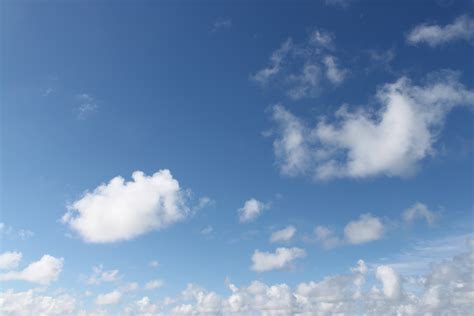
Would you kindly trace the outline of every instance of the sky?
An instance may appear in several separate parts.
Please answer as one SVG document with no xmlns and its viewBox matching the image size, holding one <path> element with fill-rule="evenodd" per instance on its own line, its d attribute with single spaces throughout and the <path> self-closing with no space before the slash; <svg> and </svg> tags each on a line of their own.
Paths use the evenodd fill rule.
<svg viewBox="0 0 474 316">
<path fill-rule="evenodd" d="M 250 1 L 8 1 L 1 1 L 1 99 L 0 314 L 10 315 L 468 315 L 474 307 L 473 129 L 474 89 L 474 2 L 449 0 L 415 1 L 312 0 Z"/>
</svg>

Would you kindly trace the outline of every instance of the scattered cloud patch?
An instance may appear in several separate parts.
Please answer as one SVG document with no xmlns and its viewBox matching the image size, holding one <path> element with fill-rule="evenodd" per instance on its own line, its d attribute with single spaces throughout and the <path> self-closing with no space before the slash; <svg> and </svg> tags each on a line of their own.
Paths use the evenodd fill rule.
<svg viewBox="0 0 474 316">
<path fill-rule="evenodd" d="M 87 283 L 90 284 L 98 285 L 104 282 L 114 282 L 119 280 L 120 279 L 119 272 L 117 269 L 104 271 L 102 265 L 94 267 L 93 268 L 93 272 L 91 276 L 87 278 Z"/>
<path fill-rule="evenodd" d="M 255 74 L 251 76 L 251 79 L 263 85 L 267 84 L 272 77 L 276 76 L 281 70 L 284 61 L 286 57 L 292 48 L 293 46 L 292 41 L 293 40 L 289 39 L 281 44 L 280 48 L 273 52 L 270 58 L 270 66 L 262 69 Z"/>
<path fill-rule="evenodd" d="M 343 70 L 339 68 L 336 58 L 332 56 L 328 56 L 324 57 L 323 62 L 326 67 L 326 75 L 327 77 L 333 84 L 338 85 L 343 82 L 348 72 L 347 70 Z"/>
<path fill-rule="evenodd" d="M 286 242 L 291 240 L 295 234 L 296 232 L 296 228 L 291 225 L 279 230 L 272 233 L 270 238 L 270 242 L 274 243 L 277 242 Z"/>
<path fill-rule="evenodd" d="M 97 111 L 98 107 L 98 103 L 96 99 L 92 96 L 89 94 L 84 93 L 76 96 L 78 103 L 77 109 L 78 113 L 78 119 L 85 119 L 92 113 Z"/>
<path fill-rule="evenodd" d="M 21 261 L 22 257 L 22 253 L 20 252 L 12 251 L 14 252 L 5 252 L 1 254 L 0 255 L 0 269 L 8 270 L 17 268 L 20 261 Z"/>
<path fill-rule="evenodd" d="M 210 225 L 209 225 L 205 227 L 200 231 L 200 234 L 204 235 L 208 235 L 212 234 L 213 230 L 213 227 Z"/>
<path fill-rule="evenodd" d="M 150 176 L 136 170 L 132 175 L 132 180 L 127 182 L 124 178 L 118 176 L 114 178 L 107 184 L 102 184 L 91 192 L 87 192 L 82 198 L 69 205 L 67 213 L 62 217 L 62 222 L 68 224 L 70 228 L 79 234 L 86 242 L 95 243 L 108 243 L 131 239 L 148 232 L 162 229 L 185 219 L 189 213 L 189 208 L 186 204 L 186 194 L 180 187 L 178 181 L 174 179 L 169 170 L 161 170 Z"/>
<path fill-rule="evenodd" d="M 269 208 L 269 205 L 258 200 L 254 198 L 250 198 L 252 199 L 247 200 L 242 208 L 238 209 L 239 221 L 242 223 L 254 221 L 256 218 L 260 216 L 263 211 Z"/>
<path fill-rule="evenodd" d="M 342 244 L 343 242 L 330 228 L 323 226 L 319 225 L 314 229 L 314 233 L 316 237 L 316 241 L 322 245 L 324 249 L 329 249 L 334 248 Z"/>
<path fill-rule="evenodd" d="M 375 217 L 370 214 L 362 214 L 359 219 L 350 222 L 345 226 L 344 230 L 344 234 L 348 242 L 352 244 L 360 244 L 369 242 L 374 241 L 379 239 L 383 236 L 384 230 L 384 226 L 382 222 L 379 218 Z"/>
<path fill-rule="evenodd" d="M 2 222 L 1 224 L 0 222 L 0 236 L 12 239 L 15 239 L 26 240 L 34 236 L 34 234 L 32 231 L 25 229 L 15 229 L 12 227 Z"/>
<path fill-rule="evenodd" d="M 290 248 L 277 248 L 274 253 L 266 252 L 262 252 L 256 249 L 252 257 L 252 263 L 251 270 L 258 272 L 264 272 L 277 269 L 282 269 L 289 266 L 295 259 L 302 258 L 306 256 L 305 250 L 296 247 Z"/>
<path fill-rule="evenodd" d="M 145 286 L 146 289 L 151 290 L 161 288 L 164 284 L 165 283 L 161 280 L 152 280 L 148 282 L 147 282 Z"/>
<path fill-rule="evenodd" d="M 212 31 L 215 32 L 222 30 L 231 28 L 232 26 L 232 20 L 229 18 L 219 18 L 214 22 L 213 26 Z"/>
<path fill-rule="evenodd" d="M 440 214 L 437 212 L 430 211 L 426 205 L 422 203 L 418 202 L 409 208 L 408 208 L 402 213 L 402 217 L 405 222 L 410 224 L 417 220 L 422 219 L 426 221 L 428 225 L 433 225 L 438 218 L 439 218 Z"/>
<path fill-rule="evenodd" d="M 56 258 L 49 255 L 45 255 L 39 260 L 29 264 L 26 268 L 20 271 L 11 271 L 1 274 L 0 275 L 0 280 L 5 281 L 15 280 L 19 280 L 46 285 L 50 284 L 52 282 L 57 280 L 63 268 L 63 258 Z"/>
<path fill-rule="evenodd" d="M 158 268 L 160 265 L 159 261 L 155 260 L 153 260 L 149 262 L 149 266 L 153 268 Z"/>
<path fill-rule="evenodd" d="M 114 290 L 114 291 L 107 293 L 103 294 L 99 294 L 94 302 L 98 305 L 113 305 L 119 303 L 122 297 L 122 293 L 118 290 Z"/>
<path fill-rule="evenodd" d="M 454 107 L 474 104 L 474 91 L 466 89 L 459 81 L 456 73 L 445 71 L 430 75 L 424 85 L 414 85 L 410 79 L 403 77 L 393 83 L 385 85 L 378 90 L 376 96 L 381 106 L 377 109 L 362 108 L 351 112 L 346 105 L 336 111 L 333 123 L 326 117 L 320 117 L 315 127 L 311 128 L 301 119 L 295 116 L 281 105 L 277 105 L 272 108 L 272 119 L 277 125 L 273 144 L 276 160 L 282 174 L 291 176 L 308 175 L 319 180 L 344 177 L 363 178 L 383 175 L 405 177 L 414 173 L 419 163 L 428 156 L 436 154 L 433 147 L 441 132 L 446 116 Z"/>
<path fill-rule="evenodd" d="M 450 24 L 443 26 L 432 24 L 426 24 L 418 25 L 407 34 L 407 42 L 411 44 L 426 44 L 432 47 L 445 45 L 451 42 L 463 40 L 471 42 L 474 38 L 474 19 L 466 15 L 463 15 L 458 17 Z"/>
</svg>

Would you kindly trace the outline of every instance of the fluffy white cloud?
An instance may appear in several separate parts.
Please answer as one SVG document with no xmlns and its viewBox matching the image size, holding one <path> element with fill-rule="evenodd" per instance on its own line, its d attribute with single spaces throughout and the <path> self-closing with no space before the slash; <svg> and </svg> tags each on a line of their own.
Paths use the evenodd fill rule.
<svg viewBox="0 0 474 316">
<path fill-rule="evenodd" d="M 296 247 L 290 248 L 286 248 L 282 247 L 276 249 L 275 253 L 266 252 L 262 252 L 258 250 L 255 251 L 252 257 L 252 263 L 251 270 L 258 272 L 263 272 L 272 270 L 277 269 L 281 269 L 289 266 L 295 259 L 307 256 L 305 250 Z"/>
<path fill-rule="evenodd" d="M 255 220 L 264 210 L 269 208 L 269 205 L 262 202 L 253 198 L 251 198 L 245 202 L 243 207 L 239 209 L 238 210 L 239 220 L 241 223 L 248 222 Z"/>
<path fill-rule="evenodd" d="M 282 229 L 274 232 L 272 233 L 270 238 L 270 242 L 275 242 L 288 241 L 292 239 L 296 232 L 296 228 L 294 226 L 290 225 L 285 228 Z"/>
<path fill-rule="evenodd" d="M 120 301 L 122 297 L 122 293 L 118 290 L 114 290 L 114 291 L 107 293 L 103 294 L 99 294 L 94 302 L 98 305 L 111 305 L 116 304 Z"/>
<path fill-rule="evenodd" d="M 143 172 L 135 171 L 132 175 L 132 180 L 127 182 L 120 176 L 114 178 L 107 184 L 102 184 L 93 191 L 87 193 L 80 199 L 71 204 L 62 219 L 87 242 L 96 243 L 105 243 L 131 239 L 147 232 L 161 229 L 184 219 L 190 211 L 186 204 L 185 193 L 181 190 L 178 181 L 174 179 L 169 170 L 161 170 L 151 176 L 147 176 Z"/>
<path fill-rule="evenodd" d="M 11 271 L 1 274 L 0 275 L 0 280 L 4 281 L 13 280 L 21 280 L 44 285 L 47 285 L 53 281 L 57 280 L 63 268 L 63 258 L 56 258 L 52 256 L 48 255 L 44 255 L 41 259 L 28 265 L 26 268 L 20 271 Z"/>
<path fill-rule="evenodd" d="M 323 60 L 324 65 L 325 63 L 326 69 L 326 75 L 329 80 L 334 84 L 337 85 L 343 82 L 347 74 L 347 70 L 341 69 L 340 69 L 338 65 L 335 57 L 331 56 L 326 56 Z"/>
<path fill-rule="evenodd" d="M 149 290 L 161 288 L 164 284 L 165 283 L 161 280 L 152 280 L 148 282 L 147 282 L 145 286 L 145 288 Z"/>
<path fill-rule="evenodd" d="M 119 274 L 119 270 L 117 270 L 117 269 L 104 271 L 102 265 L 95 267 L 93 267 L 93 272 L 91 276 L 87 279 L 87 283 L 89 284 L 93 284 L 97 285 L 102 283 L 103 282 L 112 282 L 116 281 L 120 278 Z"/>
<path fill-rule="evenodd" d="M 358 220 L 351 221 L 345 226 L 344 230 L 344 234 L 348 242 L 352 244 L 359 244 L 377 240 L 381 238 L 384 232 L 384 226 L 380 219 L 369 214 L 362 214 Z"/>
<path fill-rule="evenodd" d="M 22 254 L 23 253 L 14 251 L 12 252 L 5 252 L 1 254 L 0 255 L 0 269 L 13 269 L 17 267 L 22 258 Z"/>
<path fill-rule="evenodd" d="M 388 266 L 379 266 L 376 270 L 376 278 L 382 282 L 384 295 L 390 299 L 398 299 L 401 294 L 401 284 L 400 278 L 396 272 L 392 268 Z"/>
<path fill-rule="evenodd" d="M 446 71 L 429 77 L 424 85 L 414 85 L 409 79 L 404 77 L 391 84 L 384 85 L 377 93 L 377 100 L 382 104 L 378 110 L 362 109 L 350 112 L 346 106 L 341 107 L 335 114 L 336 122 L 330 123 L 327 118 L 321 117 L 315 128 L 309 128 L 304 122 L 280 105 L 274 106 L 272 116 L 278 127 L 275 132 L 274 149 L 276 159 L 282 173 L 291 176 L 302 174 L 308 174 L 318 179 L 325 179 L 339 177 L 348 177 L 361 178 L 381 175 L 394 176 L 408 176 L 416 170 L 417 164 L 427 156 L 434 154 L 433 146 L 439 137 L 446 115 L 456 106 L 474 104 L 474 92 L 465 88 L 459 81 L 456 74 Z"/>
<path fill-rule="evenodd" d="M 263 85 L 268 84 L 272 79 L 277 81 L 280 85 L 285 87 L 286 94 L 291 98 L 296 100 L 306 98 L 317 97 L 324 86 L 329 84 L 334 85 L 339 85 L 346 77 L 347 71 L 339 66 L 334 55 L 334 38 L 330 33 L 320 30 L 313 30 L 309 35 L 306 40 L 301 43 L 295 44 L 292 42 L 291 38 L 286 41 L 271 55 L 270 62 L 270 66 L 259 71 L 250 78 Z M 323 67 L 326 71 L 327 81 L 322 75 Z"/>
<path fill-rule="evenodd" d="M 72 315 L 76 307 L 76 299 L 72 296 L 67 294 L 63 294 L 56 296 L 41 295 L 33 290 L 30 290 L 22 292 L 15 292 L 12 290 L 8 290 L 0 294 L 0 314 L 6 316 L 29 316 L 33 315 L 50 316 L 57 315 L 55 316 Z"/>
<path fill-rule="evenodd" d="M 439 213 L 430 211 L 427 206 L 422 203 L 418 202 L 411 206 L 412 207 L 406 209 L 402 214 L 403 220 L 408 223 L 411 223 L 418 219 L 424 219 L 429 225 L 433 225 L 435 221 L 439 218 Z"/>
<path fill-rule="evenodd" d="M 450 24 L 444 26 L 423 24 L 417 26 L 412 30 L 411 30 L 407 36 L 407 41 L 412 44 L 425 43 L 432 47 L 443 45 L 454 41 L 461 40 L 472 41 L 474 38 L 474 19 L 468 16 L 464 15 L 457 18 Z"/>
</svg>

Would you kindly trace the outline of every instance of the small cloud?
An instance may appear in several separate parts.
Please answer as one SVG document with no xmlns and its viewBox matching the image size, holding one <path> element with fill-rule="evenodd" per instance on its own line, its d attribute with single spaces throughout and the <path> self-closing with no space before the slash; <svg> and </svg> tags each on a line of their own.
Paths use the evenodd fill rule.
<svg viewBox="0 0 474 316">
<path fill-rule="evenodd" d="M 238 210 L 239 217 L 239 221 L 242 223 L 246 222 L 250 222 L 254 220 L 261 215 L 262 212 L 270 207 L 269 204 L 267 204 L 253 198 L 251 198 L 245 202 L 244 206 Z"/>
<path fill-rule="evenodd" d="M 286 242 L 291 240 L 295 234 L 296 232 L 296 228 L 291 225 L 279 230 L 272 233 L 270 238 L 270 242 L 274 243 L 275 242 Z"/>
<path fill-rule="evenodd" d="M 87 279 L 87 283 L 90 284 L 100 285 L 102 282 L 114 282 L 120 279 L 119 272 L 117 269 L 104 271 L 102 265 L 98 265 L 100 266 L 93 267 L 93 272 L 91 276 Z"/>
<path fill-rule="evenodd" d="M 149 262 L 149 266 L 153 268 L 158 268 L 160 265 L 159 261 L 155 260 L 153 260 Z"/>
<path fill-rule="evenodd" d="M 216 32 L 221 30 L 228 29 L 232 27 L 232 20 L 229 18 L 218 18 L 214 23 L 213 25 L 212 32 Z"/>
<path fill-rule="evenodd" d="M 146 289 L 151 290 L 161 288 L 164 284 L 165 283 L 161 280 L 152 280 L 148 282 L 147 282 L 145 286 Z"/>
<path fill-rule="evenodd" d="M 96 99 L 92 96 L 88 94 L 83 93 L 76 96 L 77 99 L 79 103 L 77 107 L 78 115 L 78 119 L 83 119 L 87 118 L 88 115 L 93 112 L 96 112 L 98 108 L 98 103 Z"/>
<path fill-rule="evenodd" d="M 434 212 L 429 210 L 427 206 L 423 203 L 417 202 L 412 206 L 404 211 L 402 215 L 403 220 L 407 223 L 410 224 L 419 219 L 424 219 L 427 223 L 430 226 L 434 224 L 435 222 L 440 216 L 439 212 Z"/>
<path fill-rule="evenodd" d="M 210 225 L 207 226 L 200 231 L 200 234 L 205 235 L 210 235 L 213 231 L 213 227 Z"/>
<path fill-rule="evenodd" d="M 0 237 L 7 237 L 11 239 L 18 239 L 25 240 L 30 238 L 34 236 L 34 234 L 32 231 L 25 229 L 15 229 L 12 227 L 4 223 L 0 223 Z"/>
<path fill-rule="evenodd" d="M 251 270 L 258 272 L 264 272 L 277 269 L 282 269 L 289 266 L 294 260 L 298 258 L 302 258 L 306 256 L 305 250 L 296 247 L 292 248 L 277 248 L 274 253 L 266 252 L 262 252 L 256 249 L 252 257 L 252 263 Z"/>
</svg>

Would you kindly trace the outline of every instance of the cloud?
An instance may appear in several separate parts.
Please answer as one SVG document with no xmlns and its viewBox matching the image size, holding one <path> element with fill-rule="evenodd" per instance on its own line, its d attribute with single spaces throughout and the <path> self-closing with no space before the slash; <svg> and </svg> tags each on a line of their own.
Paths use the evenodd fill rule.
<svg viewBox="0 0 474 316">
<path fill-rule="evenodd" d="M 4 269 L 6 270 L 13 269 L 17 267 L 22 258 L 22 254 L 23 253 L 14 251 L 12 252 L 5 252 L 1 254 L 0 255 L 0 269 Z"/>
<path fill-rule="evenodd" d="M 351 0 L 324 0 L 325 4 L 331 6 L 338 6 L 343 8 L 347 8 L 350 4 L 353 1 Z"/>
<path fill-rule="evenodd" d="M 6 237 L 14 239 L 18 239 L 25 240 L 30 238 L 34 236 L 34 234 L 32 231 L 25 229 L 14 229 L 13 227 L 9 226 L 4 223 L 0 223 L 0 237 Z"/>
<path fill-rule="evenodd" d="M 325 86 L 336 86 L 341 84 L 344 80 L 348 72 L 340 66 L 335 55 L 334 35 L 326 31 L 314 29 L 302 43 L 293 43 L 291 38 L 287 39 L 278 49 L 273 52 L 270 58 L 270 65 L 251 76 L 252 80 L 264 86 L 272 82 L 284 88 L 286 95 L 295 100 L 318 97 Z M 327 81 L 323 75 L 323 68 L 325 70 Z"/>
<path fill-rule="evenodd" d="M 98 103 L 96 99 L 92 96 L 89 94 L 84 93 L 76 96 L 76 98 L 78 102 L 79 103 L 77 107 L 78 115 L 78 119 L 86 119 L 89 114 L 97 111 L 98 107 Z"/>
<path fill-rule="evenodd" d="M 269 208 L 269 205 L 257 200 L 253 198 L 252 198 L 248 200 L 247 200 L 242 208 L 238 209 L 239 221 L 242 223 L 249 222 L 254 220 L 259 216 L 260 216 L 263 211 Z"/>
<path fill-rule="evenodd" d="M 122 297 L 122 293 L 118 290 L 114 290 L 114 291 L 107 293 L 103 294 L 99 294 L 94 302 L 98 305 L 111 305 L 116 304 L 120 301 Z"/>
<path fill-rule="evenodd" d="M 405 177 L 414 173 L 419 163 L 428 156 L 436 154 L 433 146 L 437 141 L 448 113 L 457 106 L 474 104 L 474 91 L 466 89 L 458 80 L 458 74 L 447 71 L 429 75 L 424 85 L 414 85 L 410 79 L 403 77 L 392 83 L 386 84 L 379 89 L 376 96 L 381 105 L 379 109 L 362 108 L 351 112 L 346 105 L 336 111 L 334 121 L 330 122 L 327 117 L 320 117 L 315 127 L 311 128 L 301 119 L 295 116 L 281 105 L 277 105 L 272 108 L 272 119 L 277 125 L 273 134 L 275 138 L 273 144 L 276 161 L 282 174 L 291 176 L 308 175 L 320 180 L 344 177 L 363 178 L 383 175 Z"/>
<path fill-rule="evenodd" d="M 200 231 L 200 234 L 204 235 L 208 235 L 212 233 L 213 231 L 213 227 L 210 225 L 209 225 L 205 227 Z"/>
<path fill-rule="evenodd" d="M 420 219 L 424 219 L 428 224 L 429 225 L 433 225 L 435 222 L 439 217 L 439 213 L 430 211 L 427 206 L 422 203 L 418 202 L 412 206 L 404 211 L 402 215 L 403 220 L 407 223 L 412 223 L 417 220 Z"/>
<path fill-rule="evenodd" d="M 0 293 L 0 314 L 7 316 L 23 316 L 38 315 L 45 316 L 72 315 L 76 308 L 76 300 L 73 296 L 66 294 L 62 294 L 55 296 L 50 296 L 37 294 L 35 290 L 30 290 L 22 292 L 15 292 L 12 290 L 7 290 L 7 291 Z"/>
<path fill-rule="evenodd" d="M 351 221 L 345 226 L 344 230 L 344 234 L 348 242 L 352 244 L 360 244 L 369 242 L 377 240 L 381 238 L 384 232 L 384 226 L 380 219 L 369 214 L 362 214 L 358 220 Z"/>
<path fill-rule="evenodd" d="M 343 82 L 348 72 L 347 70 L 341 70 L 337 64 L 336 58 L 332 56 L 327 56 L 322 60 L 325 65 L 327 69 L 326 70 L 326 75 L 329 80 L 334 84 L 337 85 Z"/>
<path fill-rule="evenodd" d="M 135 171 L 132 175 L 132 180 L 127 182 L 120 176 L 115 177 L 107 184 L 102 184 L 91 192 L 87 192 L 83 197 L 68 206 L 68 212 L 63 216 L 62 221 L 79 234 L 86 242 L 95 243 L 108 243 L 132 239 L 150 231 L 162 229 L 185 219 L 190 212 L 186 203 L 185 194 L 180 187 L 178 181 L 174 179 L 169 170 L 161 170 L 150 176 L 145 175 L 142 171 Z"/>
<path fill-rule="evenodd" d="M 159 261 L 155 260 L 153 260 L 149 262 L 149 266 L 153 268 L 158 268 L 160 265 Z"/>
<path fill-rule="evenodd" d="M 293 40 L 289 39 L 281 44 L 280 48 L 273 52 L 270 58 L 270 66 L 259 71 L 255 75 L 251 76 L 251 79 L 261 84 L 267 84 L 269 80 L 280 72 L 283 63 L 288 54 L 292 47 L 292 41 Z"/>
<path fill-rule="evenodd" d="M 251 270 L 258 272 L 264 272 L 276 269 L 281 269 L 289 266 L 295 259 L 307 256 L 305 250 L 296 247 L 290 248 L 286 248 L 282 247 L 276 249 L 275 253 L 265 252 L 261 252 L 256 249 L 252 257 L 252 263 Z"/>
<path fill-rule="evenodd" d="M 419 44 L 424 43 L 432 47 L 440 46 L 452 42 L 461 40 L 470 41 L 474 40 L 474 19 L 466 15 L 463 15 L 458 17 L 450 24 L 444 26 L 423 24 L 416 27 L 407 34 L 407 42 L 411 44 Z"/>
<path fill-rule="evenodd" d="M 333 231 L 327 227 L 319 225 L 315 228 L 314 232 L 316 237 L 316 241 L 320 243 L 325 249 L 330 249 L 338 246 L 342 244 L 344 242 L 338 237 L 337 237 Z"/>
<path fill-rule="evenodd" d="M 472 267 L 474 260 L 471 250 L 455 256 L 451 259 L 432 263 L 430 271 L 409 283 L 392 268 L 388 266 L 379 266 L 372 270 L 368 268 L 363 260 L 359 260 L 356 267 L 350 269 L 349 273 L 324 277 L 322 280 L 303 282 L 292 288 L 284 283 L 269 285 L 259 281 L 253 281 L 247 286 L 238 287 L 228 281 L 229 295 L 221 296 L 214 292 L 208 291 L 192 283 L 183 291 L 182 298 L 169 307 L 172 315 L 214 314 L 235 315 L 370 315 L 423 315 L 427 314 L 466 315 L 470 314 L 473 306 L 472 299 Z"/>
<path fill-rule="evenodd" d="M 151 290 L 161 288 L 164 284 L 165 283 L 161 280 L 152 280 L 148 282 L 147 282 L 145 286 L 146 289 Z"/>
<path fill-rule="evenodd" d="M 387 266 L 379 266 L 376 270 L 376 278 L 382 282 L 384 295 L 390 299 L 397 299 L 400 297 L 401 293 L 400 277 L 398 275 L 391 267 Z"/>
<path fill-rule="evenodd" d="M 44 255 L 41 259 L 28 265 L 26 268 L 21 271 L 11 271 L 1 274 L 0 275 L 0 280 L 4 281 L 15 280 L 21 280 L 29 282 L 36 283 L 43 285 L 47 285 L 54 281 L 58 279 L 59 275 L 62 271 L 63 267 L 63 258 L 56 258 L 52 256 L 48 255 Z"/>
<path fill-rule="evenodd" d="M 282 242 L 288 241 L 292 239 L 296 232 L 296 228 L 291 225 L 279 230 L 272 233 L 270 238 L 270 242 L 274 243 L 275 242 Z"/>
<path fill-rule="evenodd" d="M 216 20 L 213 25 L 212 32 L 216 32 L 220 30 L 232 28 L 232 20 L 229 18 L 220 18 Z"/>
<path fill-rule="evenodd" d="M 93 274 L 87 279 L 87 283 L 90 284 L 100 285 L 102 282 L 114 282 L 120 280 L 119 271 L 118 269 L 105 271 L 104 272 L 102 264 L 101 266 L 93 267 Z"/>
</svg>

